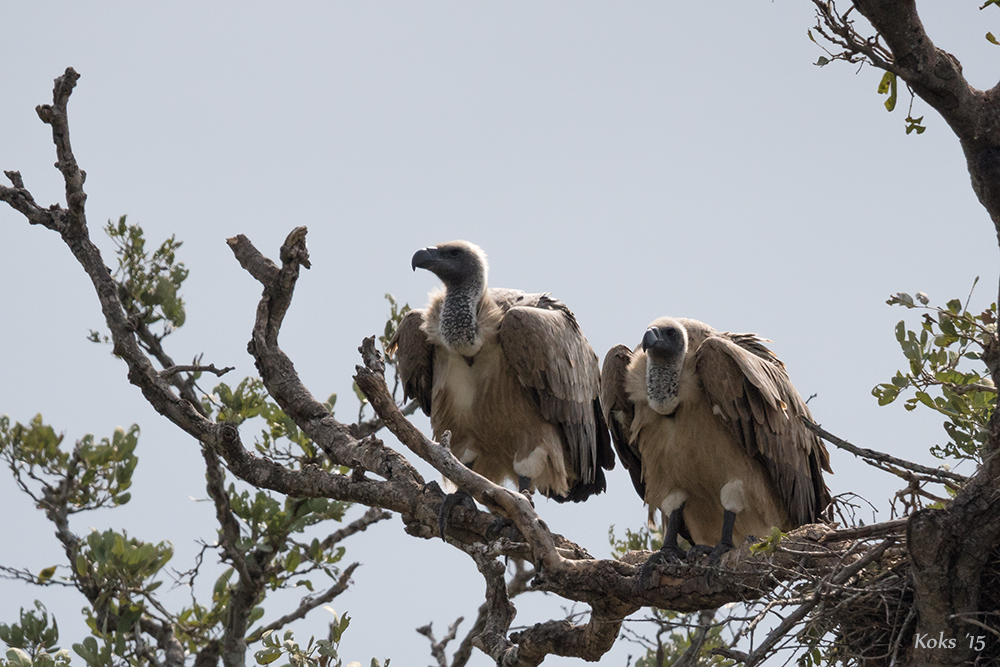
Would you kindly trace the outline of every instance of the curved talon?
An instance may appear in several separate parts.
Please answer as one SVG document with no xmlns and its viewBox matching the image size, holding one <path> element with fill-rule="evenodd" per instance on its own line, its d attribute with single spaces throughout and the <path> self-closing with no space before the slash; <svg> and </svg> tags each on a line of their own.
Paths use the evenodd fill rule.
<svg viewBox="0 0 1000 667">
<path fill-rule="evenodd" d="M 734 548 L 734 545 L 721 542 L 711 550 L 709 557 L 709 563 L 713 565 L 718 565 L 721 559 L 722 555 L 730 551 Z"/>
<path fill-rule="evenodd" d="M 518 491 L 528 502 L 534 509 L 535 506 L 533 499 L 533 487 L 530 478 L 519 474 L 518 479 Z"/>
<path fill-rule="evenodd" d="M 642 595 L 651 589 L 656 584 L 652 580 L 653 571 L 656 566 L 672 561 L 677 562 L 683 562 L 686 553 L 679 546 L 675 545 L 666 545 L 658 551 L 652 554 L 648 560 L 640 567 L 639 578 L 637 585 L 638 591 Z"/>
<path fill-rule="evenodd" d="M 438 515 L 438 520 L 439 534 L 442 539 L 445 539 L 448 517 L 455 506 L 459 504 L 472 509 L 476 509 L 476 504 L 472 497 L 465 491 L 459 489 L 456 492 L 446 495 L 441 505 Z"/>
<path fill-rule="evenodd" d="M 523 538 L 517 529 L 513 521 L 503 516 L 496 516 L 487 529 L 486 536 L 488 540 L 493 540 L 505 537 L 514 541 L 523 541 Z"/>
<path fill-rule="evenodd" d="M 687 553 L 685 559 L 688 562 L 693 562 L 698 560 L 704 556 L 709 555 L 709 556 L 713 553 L 715 549 L 707 545 L 694 545 Z"/>
<path fill-rule="evenodd" d="M 710 568 L 707 575 L 707 582 L 709 586 L 714 585 L 714 578 L 716 573 L 719 569 L 719 565 L 722 555 L 726 553 L 734 548 L 733 544 L 720 541 L 709 553 L 708 564 Z"/>
</svg>

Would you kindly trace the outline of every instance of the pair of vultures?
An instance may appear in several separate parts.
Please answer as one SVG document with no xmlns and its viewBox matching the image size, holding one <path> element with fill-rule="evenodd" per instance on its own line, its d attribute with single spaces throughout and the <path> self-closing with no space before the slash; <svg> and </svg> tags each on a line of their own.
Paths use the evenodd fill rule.
<svg viewBox="0 0 1000 667">
<path fill-rule="evenodd" d="M 774 526 L 786 531 L 817 520 L 830 499 L 821 471 L 831 472 L 826 447 L 801 421 L 812 416 L 780 362 L 756 335 L 719 332 L 697 320 L 663 317 L 652 321 L 635 350 L 619 344 L 607 353 L 602 367 L 569 308 L 549 295 L 487 287 L 487 259 L 482 250 L 469 242 L 457 241 L 416 251 L 411 267 L 430 270 L 442 280 L 445 291 L 433 293 L 428 308 L 407 312 L 387 350 L 395 355 L 406 398 L 414 398 L 430 417 L 435 439 L 450 431 L 450 449 L 460 461 L 493 482 L 516 481 L 522 492 L 536 491 L 557 501 L 581 501 L 606 489 L 605 471 L 614 468 L 611 440 L 652 520 L 659 509 L 665 522 L 663 555 L 683 558 L 676 536 L 683 535 L 698 553 L 709 552 L 713 560 L 750 536 L 767 536 Z M 451 503 L 442 514 L 442 534 Z"/>
</svg>

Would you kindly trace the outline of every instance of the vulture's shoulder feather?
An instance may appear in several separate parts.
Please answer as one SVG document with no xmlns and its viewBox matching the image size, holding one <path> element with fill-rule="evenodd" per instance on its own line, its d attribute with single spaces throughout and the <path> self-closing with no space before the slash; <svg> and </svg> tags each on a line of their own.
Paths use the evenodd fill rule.
<svg viewBox="0 0 1000 667">
<path fill-rule="evenodd" d="M 528 294 L 511 290 L 491 290 L 490 295 L 503 313 L 497 333 L 497 339 L 508 363 L 522 384 L 529 389 L 545 419 L 559 425 L 566 437 L 572 466 L 578 471 L 583 479 L 596 479 L 601 487 L 604 479 L 600 468 L 611 469 L 615 463 L 607 430 L 599 404 L 600 371 L 596 355 L 580 329 L 572 312 L 562 303 L 546 294 Z"/>
<path fill-rule="evenodd" d="M 791 520 L 797 525 L 814 522 L 830 500 L 829 491 L 822 480 L 821 469 L 830 471 L 828 453 L 820 440 L 802 423 L 802 417 L 812 418 L 808 408 L 791 382 L 782 364 L 756 335 L 723 333 L 707 337 L 695 351 L 695 365 L 706 395 L 749 456 L 761 461 L 768 473 L 775 490 L 783 500 Z"/>
<path fill-rule="evenodd" d="M 386 350 L 387 355 L 395 356 L 399 376 L 404 388 L 404 398 L 417 400 L 425 414 L 430 414 L 433 382 L 434 347 L 425 330 L 425 323 L 428 311 L 421 309 L 416 309 L 408 312 L 401 321 Z"/>
<path fill-rule="evenodd" d="M 602 366 L 601 387 L 601 402 L 605 420 L 610 430 L 613 442 L 619 458 L 630 474 L 634 486 L 641 499 L 645 499 L 645 484 L 643 480 L 641 454 L 631 440 L 632 423 L 635 415 L 635 406 L 627 391 L 626 381 L 633 354 L 627 346 L 619 344 L 613 347 L 606 355 Z"/>
</svg>

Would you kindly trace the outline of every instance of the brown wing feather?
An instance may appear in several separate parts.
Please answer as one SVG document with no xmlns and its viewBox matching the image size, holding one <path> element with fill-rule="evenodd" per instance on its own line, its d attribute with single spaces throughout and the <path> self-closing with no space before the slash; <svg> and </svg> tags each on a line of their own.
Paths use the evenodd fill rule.
<svg viewBox="0 0 1000 667">
<path fill-rule="evenodd" d="M 404 398 L 416 400 L 425 414 L 430 415 L 433 380 L 434 347 L 422 328 L 427 311 L 422 309 L 410 310 L 403 318 L 386 350 L 387 355 L 396 357 L 397 369 L 404 388 Z"/>
<path fill-rule="evenodd" d="M 625 382 L 628 367 L 632 359 L 632 352 L 626 345 L 615 345 L 607 354 L 602 365 L 601 390 L 601 401 L 605 420 L 608 426 L 619 458 L 630 474 L 633 485 L 640 498 L 645 499 L 645 483 L 643 479 L 642 464 L 640 452 L 630 441 L 631 427 L 635 411 L 635 405 L 626 393 Z"/>
<path fill-rule="evenodd" d="M 613 469 L 614 458 L 607 429 L 599 402 L 600 373 L 596 355 L 579 328 L 574 316 L 564 304 L 545 295 L 520 295 L 520 298 L 497 302 L 509 306 L 500 324 L 498 339 L 507 360 L 523 385 L 530 389 L 544 418 L 560 426 L 567 442 L 569 464 L 580 477 L 580 482 L 565 499 L 577 500 L 604 490 L 606 485 L 603 469 Z"/>
<path fill-rule="evenodd" d="M 755 336 L 748 334 L 720 334 L 706 338 L 696 352 L 696 367 L 709 400 L 721 409 L 734 436 L 744 447 L 748 454 L 761 462 L 767 471 L 775 490 L 784 503 L 791 521 L 797 526 L 816 521 L 831 498 L 822 477 L 821 469 L 831 472 L 828 453 L 820 440 L 802 424 L 801 416 L 812 419 L 808 409 L 789 379 L 783 365 Z"/>
</svg>

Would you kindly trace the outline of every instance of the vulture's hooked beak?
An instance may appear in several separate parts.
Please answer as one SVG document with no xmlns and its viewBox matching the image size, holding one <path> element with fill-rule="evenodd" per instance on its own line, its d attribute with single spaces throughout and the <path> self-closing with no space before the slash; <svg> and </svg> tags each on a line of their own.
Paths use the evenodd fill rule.
<svg viewBox="0 0 1000 667">
<path fill-rule="evenodd" d="M 644 352 L 650 352 L 661 355 L 667 355 L 672 356 L 677 354 L 683 350 L 684 344 L 683 338 L 675 327 L 671 326 L 663 329 L 656 327 L 651 327 L 646 330 L 642 340 L 642 347 Z"/>
<path fill-rule="evenodd" d="M 642 340 L 642 348 L 644 352 L 655 345 L 660 339 L 659 333 L 656 329 L 651 327 L 652 328 L 647 329 Z"/>
<path fill-rule="evenodd" d="M 411 262 L 411 267 L 414 271 L 418 268 L 428 268 L 431 263 L 436 259 L 435 254 L 437 249 L 433 247 L 420 249 L 413 256 Z"/>
</svg>

